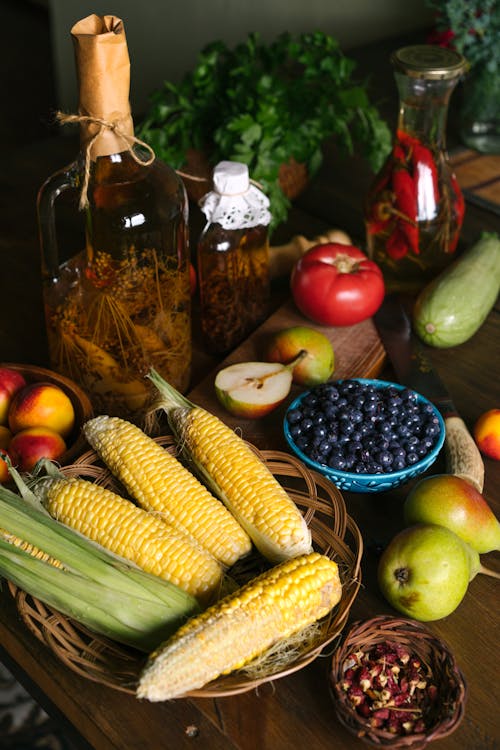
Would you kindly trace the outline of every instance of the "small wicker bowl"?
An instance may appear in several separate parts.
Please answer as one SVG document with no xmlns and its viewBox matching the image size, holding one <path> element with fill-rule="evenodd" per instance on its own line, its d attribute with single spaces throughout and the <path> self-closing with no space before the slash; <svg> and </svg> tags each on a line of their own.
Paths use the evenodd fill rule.
<svg viewBox="0 0 500 750">
<path fill-rule="evenodd" d="M 336 715 L 342 725 L 352 734 L 371 745 L 379 747 L 420 749 L 432 741 L 448 736 L 457 728 L 464 716 L 466 697 L 466 684 L 465 679 L 447 645 L 439 639 L 420 623 L 409 619 L 381 615 L 370 620 L 355 622 L 345 636 L 342 643 L 334 654 L 329 677 L 330 692 L 333 699 Z M 353 707 L 342 684 L 346 668 L 349 664 L 349 656 L 357 651 L 369 652 L 376 645 L 384 642 L 401 645 L 416 656 L 427 668 L 437 689 L 437 697 L 428 713 L 423 715 L 427 727 L 425 732 L 402 735 L 395 734 L 383 729 L 371 727 L 369 719 L 362 718 Z"/>
<path fill-rule="evenodd" d="M 11 363 L 0 363 L 0 367 L 12 369 L 22 374 L 27 383 L 41 382 L 50 383 L 62 389 L 71 400 L 75 413 L 75 422 L 72 432 L 66 439 L 67 450 L 57 462 L 61 465 L 70 464 L 88 445 L 82 433 L 81 429 L 84 423 L 93 416 L 93 407 L 87 395 L 76 383 L 54 371 L 34 365 Z"/>
<path fill-rule="evenodd" d="M 341 599 L 332 612 L 320 621 L 317 628 L 304 643 L 293 642 L 284 662 L 281 656 L 279 662 L 270 659 L 259 665 L 258 671 L 241 670 L 219 678 L 199 690 L 189 692 L 190 697 L 222 697 L 247 691 L 301 669 L 315 659 L 326 645 L 338 637 L 347 621 L 350 609 L 361 585 L 361 560 L 363 549 L 361 533 L 353 520 L 347 513 L 345 503 L 339 490 L 323 476 L 310 471 L 295 458 L 286 453 L 254 449 L 299 507 L 311 531 L 314 549 L 337 561 L 342 587 Z M 92 632 L 9 583 L 9 588 L 16 600 L 18 610 L 25 625 L 71 669 L 82 676 L 115 689 L 134 694 L 140 672 L 145 660 L 143 654 Z M 67 476 L 80 476 L 115 490 L 123 492 L 110 472 L 103 466 L 94 451 L 88 451 L 79 457 L 75 463 L 62 469 Z M 260 572 L 266 565 L 256 552 L 229 571 L 232 578 L 242 583 Z M 168 436 L 155 439 L 172 453 L 176 453 L 172 438 Z"/>
</svg>

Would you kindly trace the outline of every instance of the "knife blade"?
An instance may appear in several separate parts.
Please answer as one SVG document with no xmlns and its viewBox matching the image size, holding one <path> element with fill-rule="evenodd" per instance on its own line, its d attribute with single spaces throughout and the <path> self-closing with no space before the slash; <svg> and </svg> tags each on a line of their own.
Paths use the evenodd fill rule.
<svg viewBox="0 0 500 750">
<path fill-rule="evenodd" d="M 481 455 L 473 438 L 459 414 L 445 385 L 433 367 L 424 346 L 412 331 L 411 319 L 407 310 L 407 301 L 399 294 L 388 294 L 373 318 L 376 327 L 399 382 L 426 397 L 437 407 L 444 419 L 446 430 L 445 443 L 446 465 L 447 472 L 464 478 L 482 492 L 484 481 L 484 466 Z"/>
</svg>

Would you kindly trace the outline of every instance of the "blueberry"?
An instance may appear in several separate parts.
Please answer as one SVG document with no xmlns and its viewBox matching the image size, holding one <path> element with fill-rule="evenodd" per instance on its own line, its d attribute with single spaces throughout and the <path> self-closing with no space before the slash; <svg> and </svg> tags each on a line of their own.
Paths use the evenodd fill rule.
<svg viewBox="0 0 500 750">
<path fill-rule="evenodd" d="M 331 468 L 342 470 L 345 468 L 346 462 L 345 458 L 339 455 L 334 454 L 329 457 L 328 464 Z"/>
<path fill-rule="evenodd" d="M 415 447 L 419 442 L 419 438 L 413 435 L 410 435 L 404 444 L 404 447 L 410 450 L 414 449 Z"/>
<path fill-rule="evenodd" d="M 371 415 L 377 413 L 378 409 L 378 405 L 375 401 L 371 401 L 365 400 L 365 402 L 363 405 L 363 410 L 365 414 L 367 414 Z"/>
<path fill-rule="evenodd" d="M 417 444 L 416 449 L 416 453 L 418 454 L 419 458 L 424 458 L 422 457 L 426 456 L 429 451 L 428 446 L 421 442 Z"/>
<path fill-rule="evenodd" d="M 406 452 L 404 448 L 401 446 L 391 448 L 394 460 L 395 461 L 400 459 L 403 460 L 403 464 L 404 464 L 404 460 L 406 456 Z"/>
<path fill-rule="evenodd" d="M 406 468 L 406 462 L 404 458 L 402 457 L 398 457 L 396 458 L 395 458 L 392 464 L 391 469 L 393 471 L 398 471 L 402 470 Z"/>
<path fill-rule="evenodd" d="M 381 422 L 380 422 L 378 426 L 378 430 L 381 435 L 388 436 L 391 432 L 392 434 L 392 427 L 389 422 L 385 421 Z"/>
<path fill-rule="evenodd" d="M 384 450 L 379 452 L 377 456 L 377 460 L 383 468 L 388 467 L 393 463 L 394 456 L 389 450 Z"/>
<path fill-rule="evenodd" d="M 418 454 L 414 451 L 409 451 L 411 452 L 408 452 L 406 457 L 406 461 L 408 465 L 412 465 L 418 462 L 419 458 Z"/>
<path fill-rule="evenodd" d="M 351 421 L 355 424 L 360 424 L 363 420 L 363 415 L 362 411 L 358 408 L 353 408 L 350 413 L 350 417 Z"/>
<path fill-rule="evenodd" d="M 440 432 L 440 426 L 437 420 L 435 421 L 437 422 L 431 422 L 426 424 L 424 430 L 426 435 L 431 436 L 437 436 Z"/>
<path fill-rule="evenodd" d="M 340 426 L 340 430 L 341 434 L 346 435 L 350 435 L 354 432 L 355 428 L 353 424 L 353 423 L 346 419 L 341 422 Z"/>
<path fill-rule="evenodd" d="M 337 415 L 337 407 L 333 404 L 328 404 L 328 405 L 324 407 L 323 411 L 325 418 L 329 420 L 331 419 L 335 419 Z"/>
<path fill-rule="evenodd" d="M 297 438 L 301 435 L 303 431 L 301 425 L 302 424 L 297 423 L 290 425 L 289 430 L 290 435 L 294 440 Z"/>
<path fill-rule="evenodd" d="M 306 417 L 301 421 L 300 426 L 301 426 L 303 431 L 306 432 L 310 430 L 313 426 L 313 422 L 311 418 L 310 417 Z"/>
<path fill-rule="evenodd" d="M 315 438 L 319 438 L 321 440 L 325 438 L 327 434 L 327 429 L 325 425 L 316 423 L 315 427 L 313 429 L 313 434 Z"/>
<path fill-rule="evenodd" d="M 310 407 L 315 407 L 318 402 L 318 397 L 314 392 L 310 392 L 303 397 L 301 402 L 303 406 Z"/>
<path fill-rule="evenodd" d="M 291 410 L 290 410 L 287 415 L 287 420 L 289 424 L 293 424 L 301 420 L 302 416 L 302 413 L 300 409 L 296 408 Z"/>
<path fill-rule="evenodd" d="M 296 440 L 295 442 L 298 448 L 303 452 L 307 454 L 308 449 L 309 447 L 309 443 L 308 439 L 304 436 L 299 436 Z"/>
<path fill-rule="evenodd" d="M 323 456 L 331 452 L 332 446 L 332 442 L 328 440 L 324 440 L 319 444 L 318 449 Z"/>
<path fill-rule="evenodd" d="M 397 429 L 397 433 L 398 437 L 403 438 L 407 438 L 410 434 L 410 429 L 407 424 L 400 424 L 398 428 Z"/>
</svg>

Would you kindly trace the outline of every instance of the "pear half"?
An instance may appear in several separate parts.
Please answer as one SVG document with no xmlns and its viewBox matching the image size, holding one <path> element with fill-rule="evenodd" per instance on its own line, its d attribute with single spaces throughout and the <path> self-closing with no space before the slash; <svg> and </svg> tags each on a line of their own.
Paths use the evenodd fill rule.
<svg viewBox="0 0 500 750">
<path fill-rule="evenodd" d="M 228 412 L 235 416 L 247 419 L 255 419 L 263 417 L 282 403 L 289 393 L 292 385 L 292 367 L 278 363 L 260 362 L 241 362 L 224 368 L 217 373 L 215 380 L 215 391 L 220 402 Z"/>
</svg>

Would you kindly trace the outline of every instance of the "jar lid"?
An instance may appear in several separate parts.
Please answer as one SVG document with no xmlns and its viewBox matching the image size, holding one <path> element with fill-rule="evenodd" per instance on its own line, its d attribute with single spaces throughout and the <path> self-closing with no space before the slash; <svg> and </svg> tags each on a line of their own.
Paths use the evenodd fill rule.
<svg viewBox="0 0 500 750">
<path fill-rule="evenodd" d="M 238 229 L 254 227 L 260 225 L 267 226 L 271 220 L 271 215 L 269 210 L 270 202 L 267 196 L 254 184 L 250 181 L 248 166 L 244 163 L 229 161 L 220 161 L 213 170 L 213 182 L 214 190 L 210 191 L 199 201 L 199 205 L 209 222 L 221 224 L 224 229 Z"/>
<path fill-rule="evenodd" d="M 391 55 L 391 62 L 396 70 L 412 77 L 436 80 L 444 80 L 454 78 L 466 72 L 468 64 L 465 58 L 459 53 L 454 50 L 436 45 L 427 44 L 409 46 L 401 48 Z"/>
<path fill-rule="evenodd" d="M 249 188 L 249 175 L 248 166 L 243 163 L 231 161 L 220 161 L 213 170 L 213 182 L 215 190 L 219 193 L 225 195 L 234 195 L 246 192 Z"/>
</svg>

